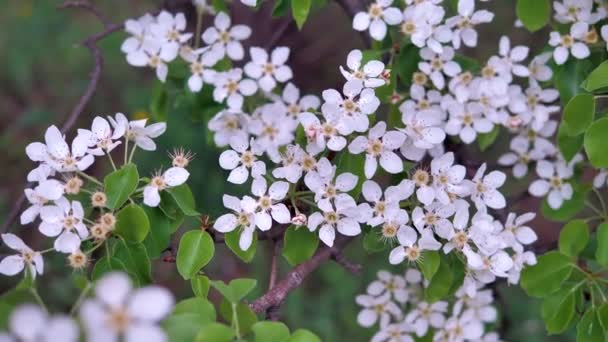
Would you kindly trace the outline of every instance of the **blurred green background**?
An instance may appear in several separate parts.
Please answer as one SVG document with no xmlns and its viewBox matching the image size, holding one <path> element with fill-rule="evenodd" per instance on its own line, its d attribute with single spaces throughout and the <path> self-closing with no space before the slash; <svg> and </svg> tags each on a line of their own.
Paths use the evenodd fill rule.
<svg viewBox="0 0 608 342">
<path fill-rule="evenodd" d="M 6 0 L 0 15 L 0 119 L 1 130 L 0 139 L 2 174 L 0 181 L 0 212 L 3 218 L 24 187 L 26 172 L 32 167 L 23 150 L 28 143 L 42 139 L 45 128 L 52 124 L 61 125 L 84 90 L 92 66 L 89 51 L 78 43 L 88 36 L 102 29 L 100 23 L 82 11 L 71 9 L 57 10 L 60 1 L 40 0 Z M 327 341 L 368 341 L 373 331 L 360 328 L 356 323 L 357 308 L 353 297 L 363 292 L 378 270 L 387 266 L 387 253 L 369 255 L 362 250 L 360 241 L 354 241 L 347 252 L 350 257 L 364 266 L 362 276 L 355 276 L 333 263 L 326 263 L 304 282 L 304 286 L 291 294 L 281 310 L 288 326 L 312 329 Z M 279 42 L 292 47 L 292 65 L 295 71 L 295 82 L 306 91 L 315 92 L 328 87 L 337 87 L 341 82 L 337 67 L 351 48 L 363 46 L 359 35 L 350 29 L 350 20 L 337 5 L 332 4 L 326 8 L 313 14 L 301 33 L 290 23 Z M 167 133 L 158 140 L 160 148 L 154 153 L 138 154 L 137 159 L 147 173 L 170 163 L 165 154 L 175 147 L 181 146 L 197 154 L 192 164 L 189 183 L 195 194 L 199 211 L 215 217 L 222 212 L 221 195 L 225 193 L 237 194 L 243 192 L 225 181 L 227 174 L 218 167 L 217 160 L 220 151 L 209 144 L 209 135 L 204 122 L 191 120 L 198 115 L 179 108 L 170 108 Z M 119 47 L 126 34 L 118 32 L 100 42 L 105 60 L 105 66 L 98 90 L 78 122 L 77 127 L 87 127 L 94 116 L 122 112 L 132 118 L 147 117 L 155 82 L 152 70 L 128 67 Z M 525 297 L 518 288 L 501 285 L 498 289 L 498 303 L 503 314 L 498 329 L 506 341 L 567 341 L 567 337 L 547 337 L 539 317 L 538 302 Z M 252 265 L 242 263 L 222 246 L 207 271 L 212 278 L 227 279 L 244 276 L 257 278 L 259 283 L 256 295 L 262 293 L 267 283 L 270 254 L 262 242 Z M 55 255 L 47 259 L 47 272 L 42 278 L 41 295 L 56 309 L 67 309 L 77 295 L 62 257 Z M 495 1 L 492 5 L 498 16 L 494 24 L 483 26 L 479 49 L 465 52 L 470 56 L 484 58 L 495 53 L 499 35 L 511 31 L 514 17 L 512 1 Z M 106 0 L 94 2 L 115 23 L 156 9 L 161 5 L 159 1 L 145 0 Z M 251 43 L 263 44 L 272 31 L 284 24 L 270 21 L 266 5 L 259 14 L 235 5 L 234 21 L 252 24 L 255 33 Z M 158 261 L 154 263 L 155 280 L 172 288 L 179 297 L 190 297 L 189 285 L 181 282 L 173 264 Z M 50 241 L 42 239 L 33 227 L 14 226 L 9 230 L 25 237 L 25 241 L 37 248 L 47 248 Z M 0 291 L 4 291 L 14 284 L 15 279 L 0 277 Z M 529 36 L 527 43 L 544 43 L 547 35 Z M 107 165 L 97 162 L 93 171 L 101 175 Z M 197 227 L 198 221 L 185 222 L 183 229 Z M 289 266 L 282 260 L 281 270 L 286 271 Z M 522 37 L 524 32 L 518 31 L 516 37 Z"/>
</svg>

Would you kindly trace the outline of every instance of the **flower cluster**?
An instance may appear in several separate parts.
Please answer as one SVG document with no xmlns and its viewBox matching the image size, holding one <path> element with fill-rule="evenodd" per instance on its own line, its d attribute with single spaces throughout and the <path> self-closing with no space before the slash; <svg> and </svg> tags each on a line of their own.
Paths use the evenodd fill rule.
<svg viewBox="0 0 608 342">
<path fill-rule="evenodd" d="M 413 341 L 416 337 L 421 338 L 433 331 L 433 341 L 498 341 L 498 333 L 490 331 L 485 332 L 485 326 L 494 323 L 497 319 L 497 311 L 492 304 L 494 300 L 491 290 L 486 290 L 475 284 L 469 286 L 472 291 L 468 291 L 463 288 L 457 289 L 453 302 L 443 301 L 430 302 L 424 299 L 423 290 L 428 284 L 417 269 L 408 269 L 403 275 L 395 274 L 385 271 L 378 271 L 378 279 L 369 284 L 366 294 L 356 296 L 356 301 L 362 308 L 357 319 L 359 324 L 364 327 L 378 326 L 379 330 L 372 338 L 372 342 L 384 342 Z"/>
<path fill-rule="evenodd" d="M 95 298 L 85 300 L 79 310 L 81 322 L 85 332 L 87 341 L 112 341 L 120 339 L 129 342 L 133 342 L 145 340 L 158 341 L 163 341 L 167 339 L 166 335 L 158 323 L 172 311 L 174 300 L 172 294 L 166 289 L 156 286 L 149 286 L 134 290 L 128 276 L 123 273 L 109 273 L 98 281 L 95 287 Z M 0 341 L 56 341 L 75 342 L 80 340 L 79 326 L 75 320 L 68 316 L 59 314 L 50 316 L 45 309 L 33 304 L 23 304 L 12 311 L 9 321 L 9 332 L 0 332 Z"/>
</svg>

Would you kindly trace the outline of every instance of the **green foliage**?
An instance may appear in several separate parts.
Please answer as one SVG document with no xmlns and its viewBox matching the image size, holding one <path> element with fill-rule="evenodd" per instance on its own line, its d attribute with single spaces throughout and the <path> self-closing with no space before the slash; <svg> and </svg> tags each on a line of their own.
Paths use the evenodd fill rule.
<svg viewBox="0 0 608 342">
<path fill-rule="evenodd" d="M 198 274 L 191 278 L 191 285 L 193 293 L 198 297 L 207 298 L 210 287 L 210 279 L 206 276 Z"/>
<path fill-rule="evenodd" d="M 312 0 L 297 0 L 291 2 L 292 10 L 292 15 L 297 24 L 298 28 L 302 28 L 308 17 L 309 13 L 311 9 Z"/>
<path fill-rule="evenodd" d="M 122 208 L 118 213 L 116 217 L 117 220 L 114 232 L 130 243 L 135 243 L 142 242 L 148 234 L 150 227 L 150 222 L 144 210 L 139 206 L 133 203 Z"/>
<path fill-rule="evenodd" d="M 527 267 L 522 271 L 520 280 L 521 286 L 530 296 L 539 297 L 545 297 L 553 293 L 559 289 L 561 285 L 570 275 L 573 269 L 572 261 L 568 256 L 556 251 L 552 251 L 540 256 L 536 265 Z"/>
<path fill-rule="evenodd" d="M 572 97 L 584 91 L 580 86 L 586 78 L 586 76 L 592 67 L 591 62 L 587 60 L 576 60 L 570 59 L 569 61 L 557 68 L 554 77 L 554 83 L 560 94 L 560 99 L 563 105 L 566 105 Z"/>
<path fill-rule="evenodd" d="M 430 302 L 435 302 L 445 297 L 449 292 L 451 288 L 454 279 L 454 275 L 447 261 L 447 256 L 446 258 L 444 254 L 444 258 L 440 258 L 439 267 L 431 278 L 429 283 L 425 290 L 425 299 Z"/>
<path fill-rule="evenodd" d="M 134 164 L 127 164 L 119 169 L 107 175 L 104 179 L 104 190 L 107 197 L 107 207 L 114 210 L 120 208 L 127 200 L 132 193 L 136 190 L 139 180 L 139 176 L 137 168 Z"/>
<path fill-rule="evenodd" d="M 152 283 L 151 264 L 146 249 L 142 243 L 127 244 L 123 239 L 117 239 L 114 248 L 114 252 L 113 256 L 121 261 L 131 274 L 137 277 L 139 284 L 143 285 Z"/>
<path fill-rule="evenodd" d="M 500 127 L 498 126 L 494 126 L 493 130 L 488 133 L 481 133 L 477 136 L 477 140 L 479 147 L 482 152 L 486 150 L 491 146 L 492 146 L 498 137 L 500 132 Z"/>
<path fill-rule="evenodd" d="M 595 114 L 595 99 L 593 95 L 589 94 L 579 94 L 572 98 L 568 103 L 564 109 L 564 112 L 562 120 L 562 124 L 566 132 L 570 136 L 576 136 L 584 133 L 593 121 Z"/>
<path fill-rule="evenodd" d="M 585 151 L 592 165 L 597 168 L 604 168 L 608 167 L 608 154 L 605 147 L 608 146 L 608 135 L 605 133 L 608 132 L 608 118 L 605 117 L 594 122 L 589 128 L 585 134 L 584 139 L 584 145 Z"/>
<path fill-rule="evenodd" d="M 569 326 L 575 316 L 576 299 L 579 293 L 578 290 L 579 286 L 566 286 L 544 299 L 541 309 L 541 315 L 545 323 L 547 331 L 552 334 L 556 334 L 564 332 Z"/>
<path fill-rule="evenodd" d="M 412 44 L 408 44 L 401 48 L 396 58 L 395 63 L 395 69 L 397 69 L 392 72 L 396 72 L 399 78 L 400 84 L 406 86 L 410 86 L 412 82 L 412 78 L 414 73 L 418 70 L 418 64 L 421 59 L 419 52 L 421 50 Z"/>
<path fill-rule="evenodd" d="M 143 242 L 146 247 L 149 257 L 153 259 L 160 257 L 163 251 L 169 246 L 171 234 L 173 233 L 169 219 L 160 208 L 154 208 L 145 206 L 144 210 L 150 222 L 150 230 Z"/>
<path fill-rule="evenodd" d="M 425 278 L 430 281 L 434 276 L 439 269 L 440 265 L 440 254 L 436 251 L 424 251 L 422 254 L 418 265 Z"/>
<path fill-rule="evenodd" d="M 292 265 L 297 265 L 310 259 L 314 254 L 318 247 L 319 241 L 315 233 L 311 232 L 305 227 L 290 226 L 285 233 L 283 247 L 283 255 L 288 262 Z"/>
<path fill-rule="evenodd" d="M 106 255 L 99 259 L 95 264 L 92 271 L 91 276 L 91 280 L 95 281 L 101 278 L 105 274 L 114 271 L 120 271 L 128 273 L 128 269 L 121 260 L 115 257 L 110 256 Z M 130 274 L 129 274 L 132 278 L 134 277 Z"/>
<path fill-rule="evenodd" d="M 195 342 L 228 342 L 233 341 L 235 336 L 235 332 L 229 327 L 225 325 L 219 323 L 213 322 L 202 327 L 196 336 Z"/>
<path fill-rule="evenodd" d="M 256 279 L 236 279 L 232 280 L 228 285 L 222 281 L 211 281 L 211 285 L 226 298 L 229 302 L 233 303 L 237 303 L 241 301 L 244 297 L 254 289 L 257 283 Z"/>
<path fill-rule="evenodd" d="M 549 0 L 517 0 L 516 10 L 517 16 L 528 30 L 534 32 L 544 27 L 549 21 L 551 14 L 551 5 Z"/>
<path fill-rule="evenodd" d="M 284 342 L 288 340 L 290 336 L 289 328 L 284 324 L 280 322 L 259 322 L 254 324 L 251 328 L 255 336 L 254 342 L 263 342 L 267 341 L 280 342 Z"/>
<path fill-rule="evenodd" d="M 193 230 L 184 234 L 181 238 L 177 255 L 176 262 L 178 271 L 184 279 L 190 279 L 212 259 L 215 249 L 214 241 L 207 232 L 199 230 Z"/>
<path fill-rule="evenodd" d="M 586 90 L 590 92 L 594 92 L 603 88 L 608 87 L 608 61 L 605 61 L 592 71 L 588 76 L 585 82 L 584 86 Z"/>
<path fill-rule="evenodd" d="M 564 254 L 575 258 L 581 251 L 583 251 L 589 239 L 589 228 L 584 220 L 573 220 L 566 224 L 562 230 L 559 237 L 559 250 Z"/>
<path fill-rule="evenodd" d="M 247 334 L 251 331 L 251 327 L 258 321 L 257 317 L 254 312 L 250 309 L 248 305 L 244 303 L 231 303 L 227 300 L 223 300 L 220 305 L 220 314 L 223 319 L 237 329 L 238 328 L 239 334 L 243 335 Z"/>
<path fill-rule="evenodd" d="M 377 229 L 372 228 L 364 232 L 363 242 L 363 246 L 367 253 L 374 253 L 386 250 L 388 246 L 383 240 L 381 235 Z"/>
<path fill-rule="evenodd" d="M 185 216 L 200 216 L 200 213 L 196 212 L 194 198 L 190 189 L 187 184 L 183 184 L 176 187 L 168 188 L 167 191 L 172 196 L 176 203 Z"/>
<path fill-rule="evenodd" d="M 182 300 L 176 304 L 173 311 L 173 315 L 188 314 L 193 314 L 201 316 L 201 321 L 208 322 L 212 322 L 216 320 L 216 313 L 213 304 L 204 298 L 199 297 L 195 297 Z"/>
<path fill-rule="evenodd" d="M 608 268 L 608 223 L 601 223 L 597 228 L 597 234 L 596 232 L 597 240 L 597 246 L 595 254 L 596 261 L 601 265 Z"/>
<path fill-rule="evenodd" d="M 579 322 L 576 327 L 577 333 L 577 342 L 605 342 L 605 336 L 598 314 L 597 310 L 594 308 L 588 308 Z"/>
<path fill-rule="evenodd" d="M 354 155 L 346 152 L 342 152 L 337 163 L 336 175 L 338 175 L 345 172 L 349 172 L 353 174 L 358 177 L 358 181 L 356 187 L 349 192 L 354 199 L 357 200 L 361 194 L 363 182 L 364 182 L 366 178 L 364 174 L 365 157 L 364 154 L 360 154 Z"/>
<path fill-rule="evenodd" d="M 302 329 L 298 329 L 291 335 L 287 341 L 290 342 L 321 342 L 321 340 L 318 336 L 311 332 L 307 330 Z"/>
<path fill-rule="evenodd" d="M 559 209 L 553 209 L 548 205 L 547 200 L 543 200 L 541 207 L 541 211 L 544 217 L 557 222 L 564 222 L 571 219 L 585 208 L 585 198 L 590 190 L 590 186 L 585 184 L 577 184 L 572 184 L 573 190 L 573 195 L 571 199 L 564 202 Z"/>
<path fill-rule="evenodd" d="M 583 145 L 584 138 L 582 135 L 574 136 L 569 135 L 569 132 L 563 121 L 559 128 L 557 135 L 557 141 L 559 148 L 563 155 L 565 160 L 569 161 L 582 149 Z"/>
<path fill-rule="evenodd" d="M 255 255 L 258 243 L 257 232 L 253 232 L 253 237 L 251 245 L 247 250 L 243 251 L 239 245 L 240 233 L 239 229 L 235 229 L 235 230 L 224 235 L 226 246 L 228 246 L 231 251 L 244 262 L 248 263 L 252 261 Z"/>
</svg>

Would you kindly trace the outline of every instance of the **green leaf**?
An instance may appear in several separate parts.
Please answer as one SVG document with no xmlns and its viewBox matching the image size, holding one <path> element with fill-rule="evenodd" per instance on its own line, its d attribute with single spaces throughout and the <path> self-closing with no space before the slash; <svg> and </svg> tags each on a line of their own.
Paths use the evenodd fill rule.
<svg viewBox="0 0 608 342">
<path fill-rule="evenodd" d="M 585 200 L 587 193 L 590 189 L 589 185 L 572 184 L 574 192 L 571 199 L 564 202 L 560 208 L 556 210 L 549 207 L 547 200 L 543 200 L 541 209 L 543 216 L 553 221 L 564 222 L 569 220 L 585 208 Z"/>
<path fill-rule="evenodd" d="M 144 209 L 149 220 L 150 224 L 150 231 L 143 242 L 151 259 L 159 258 L 164 251 L 169 245 L 171 234 L 172 234 L 171 225 L 169 219 L 160 208 L 156 207 L 156 208 L 146 206 Z"/>
<path fill-rule="evenodd" d="M 251 262 L 255 255 L 258 241 L 256 232 L 253 233 L 253 237 L 251 246 L 245 251 L 241 250 L 239 243 L 240 235 L 241 233 L 239 229 L 236 229 L 231 232 L 224 234 L 225 243 L 233 253 L 243 261 L 247 263 Z"/>
<path fill-rule="evenodd" d="M 433 276 L 425 290 L 425 296 L 426 300 L 432 303 L 437 301 L 443 298 L 447 295 L 450 290 L 453 280 L 454 275 L 448 263 L 447 262 L 447 258 L 445 258 L 439 262 L 439 267 Z"/>
<path fill-rule="evenodd" d="M 388 246 L 383 240 L 382 234 L 374 229 L 370 229 L 364 233 L 363 244 L 364 249 L 369 253 L 374 253 L 386 250 Z"/>
<path fill-rule="evenodd" d="M 287 341 L 290 336 L 289 328 L 283 323 L 279 322 L 275 322 L 263 321 L 254 324 L 251 328 L 255 336 L 254 342 L 264 342 L 268 341 L 279 342 L 283 342 Z"/>
<path fill-rule="evenodd" d="M 351 173 L 358 177 L 358 181 L 357 185 L 354 189 L 350 191 L 351 196 L 356 200 L 358 199 L 361 193 L 362 189 L 362 185 L 366 178 L 364 172 L 365 157 L 363 153 L 355 155 L 351 154 L 346 151 L 341 153 L 338 163 L 337 161 L 336 175 L 346 172 Z"/>
<path fill-rule="evenodd" d="M 277 0 L 274 5 L 272 13 L 273 18 L 281 17 L 287 15 L 290 5 L 290 0 Z"/>
<path fill-rule="evenodd" d="M 256 287 L 257 281 L 254 279 L 240 278 L 242 279 L 234 279 L 228 284 L 222 281 L 211 281 L 211 286 L 212 286 L 223 295 L 226 299 L 232 303 L 236 303 L 240 301 Z"/>
<path fill-rule="evenodd" d="M 292 8 L 292 15 L 296 22 L 299 29 L 301 29 L 306 21 L 310 11 L 312 0 L 296 0 L 291 2 Z"/>
<path fill-rule="evenodd" d="M 561 333 L 567 329 L 573 319 L 575 312 L 576 296 L 578 287 L 565 287 L 544 299 L 541 308 L 541 315 L 545 323 L 547 331 L 551 334 L 556 334 Z"/>
<path fill-rule="evenodd" d="M 283 255 L 288 262 L 293 266 L 297 265 L 306 261 L 312 257 L 317 249 L 319 241 L 315 233 L 311 232 L 305 227 L 300 227 L 290 226 L 287 230 L 284 236 L 283 251 Z"/>
<path fill-rule="evenodd" d="M 92 271 L 91 275 L 91 279 L 94 281 L 100 279 L 103 275 L 112 271 L 118 271 L 127 272 L 127 268 L 121 260 L 113 257 L 104 256 L 98 260 L 95 264 Z"/>
<path fill-rule="evenodd" d="M 537 264 L 524 268 L 521 274 L 521 286 L 530 296 L 537 297 L 545 297 L 553 293 L 559 289 L 561 285 L 571 274 L 573 267 L 571 259 L 567 256 L 556 251 L 551 251 L 539 257 Z"/>
<path fill-rule="evenodd" d="M 299 329 L 295 331 L 294 332 L 287 341 L 288 342 L 321 342 L 321 340 L 318 336 L 311 332 L 307 330 L 303 329 Z"/>
<path fill-rule="evenodd" d="M 569 102 L 572 97 L 584 91 L 580 86 L 586 77 L 592 66 L 591 62 L 587 60 L 578 60 L 570 59 L 568 62 L 558 67 L 555 73 L 554 80 L 555 86 L 558 90 L 560 94 L 560 100 L 564 106 Z"/>
<path fill-rule="evenodd" d="M 583 135 L 573 136 L 569 135 L 569 131 L 566 125 L 563 122 L 559 127 L 557 135 L 557 139 L 559 148 L 563 155 L 566 161 L 570 161 L 581 149 L 583 147 L 584 137 Z"/>
<path fill-rule="evenodd" d="M 232 328 L 222 324 L 215 322 L 213 322 L 208 324 L 201 328 L 196 337 L 195 342 L 229 342 L 234 340 L 235 334 Z"/>
<path fill-rule="evenodd" d="M 602 88 L 608 87 L 608 61 L 605 61 L 592 71 L 588 76 L 585 82 L 584 86 L 587 91 L 592 92 L 598 90 Z"/>
<path fill-rule="evenodd" d="M 595 114 L 595 99 L 593 95 L 589 94 L 579 94 L 572 98 L 568 103 L 564 109 L 564 112 L 562 120 L 562 124 L 567 134 L 571 136 L 576 136 L 584 133 L 593 121 Z"/>
<path fill-rule="evenodd" d="M 608 223 L 601 223 L 597 228 L 596 234 L 597 240 L 597 248 L 595 254 L 596 261 L 601 265 L 608 268 Z"/>
<path fill-rule="evenodd" d="M 140 285 L 143 285 L 152 283 L 151 264 L 146 249 L 143 244 L 139 243 L 132 244 L 128 244 L 121 239 L 117 239 L 114 249 L 114 257 L 120 260 L 125 266 L 129 272 L 137 276 Z"/>
<path fill-rule="evenodd" d="M 516 10 L 517 16 L 528 30 L 532 32 L 536 31 L 544 27 L 549 21 L 551 13 L 551 6 L 549 0 L 517 0 Z"/>
<path fill-rule="evenodd" d="M 247 304 L 243 303 L 235 303 L 233 304 L 225 299 L 220 303 L 220 314 L 223 319 L 228 323 L 233 324 L 233 307 L 236 307 L 236 314 L 238 322 L 238 326 L 241 334 L 248 334 L 251 330 L 252 325 L 258 321 L 256 314 L 251 310 Z"/>
<path fill-rule="evenodd" d="M 482 68 L 478 61 L 476 59 L 468 57 L 464 55 L 460 54 L 456 54 L 454 58 L 454 61 L 458 63 L 464 71 L 468 71 L 475 74 L 480 72 Z"/>
<path fill-rule="evenodd" d="M 104 191 L 107 197 L 107 207 L 114 210 L 120 208 L 127 200 L 132 193 L 136 190 L 139 180 L 139 176 L 137 168 L 134 164 L 127 164 L 119 169 L 107 175 L 104 179 Z"/>
<path fill-rule="evenodd" d="M 584 145 L 585 151 L 592 165 L 597 168 L 604 168 L 608 167 L 608 153 L 606 150 L 606 146 L 608 146 L 608 135 L 606 134 L 608 131 L 608 117 L 605 117 L 594 122 L 589 128 L 585 134 L 584 139 Z"/>
<path fill-rule="evenodd" d="M 200 216 L 200 213 L 196 212 L 194 198 L 190 189 L 187 184 L 183 184 L 176 187 L 169 188 L 166 190 L 173 198 L 183 213 L 187 216 Z"/>
<path fill-rule="evenodd" d="M 588 226 L 584 220 L 573 220 L 565 225 L 561 231 L 559 237 L 559 250 L 564 254 L 575 258 L 586 246 L 589 240 L 589 230 Z"/>
<path fill-rule="evenodd" d="M 212 259 L 215 250 L 215 246 L 212 238 L 207 232 L 199 230 L 193 230 L 185 233 L 180 240 L 176 261 L 178 271 L 184 279 L 190 279 Z"/>
<path fill-rule="evenodd" d="M 144 210 L 139 206 L 135 204 L 129 204 L 119 211 L 116 218 L 117 220 L 114 232 L 125 239 L 127 242 L 132 243 L 142 242 L 148 234 L 150 228 L 150 224 L 147 216 Z"/>
<path fill-rule="evenodd" d="M 168 93 L 163 83 L 156 81 L 154 87 L 154 89 L 150 106 L 150 110 L 152 118 L 156 121 L 167 121 L 168 116 L 169 102 L 169 98 Z"/>
<path fill-rule="evenodd" d="M 418 70 L 418 64 L 421 59 L 419 52 L 421 50 L 412 44 L 408 44 L 401 48 L 397 57 L 395 61 L 395 68 L 398 76 L 401 84 L 407 87 L 411 85 L 412 81 L 413 74 Z"/>
<path fill-rule="evenodd" d="M 191 286 L 194 294 L 198 297 L 207 298 L 210 287 L 210 279 L 206 276 L 196 274 L 191 280 Z"/>
<path fill-rule="evenodd" d="M 600 306 L 597 310 L 598 317 L 603 328 L 606 333 L 608 330 L 608 303 L 604 303 L 604 304 Z"/>
<path fill-rule="evenodd" d="M 211 302 L 204 298 L 198 297 L 190 298 L 181 301 L 176 304 L 173 311 L 173 315 L 186 314 L 195 314 L 201 316 L 201 323 L 212 322 L 216 321 L 216 315 L 215 308 Z"/>
<path fill-rule="evenodd" d="M 499 135 L 500 131 L 500 130 L 499 126 L 494 126 L 493 130 L 488 133 L 482 133 L 478 134 L 477 139 L 479 147 L 482 152 L 484 151 L 492 145 L 496 140 Z"/>
<path fill-rule="evenodd" d="M 199 314 L 195 313 L 183 313 L 170 316 L 161 323 L 168 336 L 168 341 L 193 341 L 202 327 L 203 327 L 210 323 L 203 320 Z"/>
<path fill-rule="evenodd" d="M 583 316 L 577 325 L 577 335 L 576 342 L 605 342 L 605 336 L 602 328 L 601 323 L 598 317 L 598 313 L 593 307 L 587 309 Z"/>
<path fill-rule="evenodd" d="M 440 266 L 440 257 L 438 251 L 424 251 L 421 256 L 420 261 L 418 265 L 425 278 L 430 281 L 438 270 Z"/>
</svg>

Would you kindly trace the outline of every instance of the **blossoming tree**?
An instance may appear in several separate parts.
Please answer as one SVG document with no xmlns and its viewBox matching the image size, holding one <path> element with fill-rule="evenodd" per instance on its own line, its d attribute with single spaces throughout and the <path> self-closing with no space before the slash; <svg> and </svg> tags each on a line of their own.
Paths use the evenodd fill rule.
<svg viewBox="0 0 608 342">
<path fill-rule="evenodd" d="M 495 16 L 482 0 L 336 0 L 352 17 L 352 26 L 369 44 L 366 50 L 352 49 L 339 67 L 344 86 L 304 96 L 293 79 L 289 58 L 299 52 L 283 46 L 267 48 L 247 44 L 253 29 L 232 19 L 228 1 L 193 0 L 197 21 L 188 25 L 185 14 L 163 10 L 113 25 L 88 2 L 67 2 L 63 5 L 88 11 L 104 22 L 104 31 L 84 41 L 96 60 L 89 87 L 64 127 L 49 126 L 40 142 L 29 143 L 25 152 L 34 165 L 27 175 L 27 206 L 20 214 L 20 224 L 33 226 L 49 240 L 47 250 L 35 251 L 26 245 L 9 221 L 1 241 L 14 252 L 0 261 L 0 274 L 24 277 L 16 288 L 0 296 L 0 309 L 8 329 L 0 335 L 1 341 L 193 341 L 320 341 L 313 331 L 289 328 L 279 321 L 282 302 L 322 263 L 333 260 L 355 274 L 359 268 L 341 253 L 348 244 L 370 253 L 382 253 L 388 265 L 398 265 L 399 272 L 377 270 L 377 277 L 355 301 L 361 308 L 357 323 L 374 331 L 373 341 L 499 341 L 500 306 L 494 303 L 493 283 L 502 282 L 521 287 L 531 296 L 543 299 L 541 314 L 548 332 L 556 335 L 575 325 L 578 341 L 605 341 L 608 336 L 608 208 L 606 204 L 608 120 L 600 102 L 608 88 L 608 6 L 603 0 L 517 0 L 518 30 L 537 31 L 550 25 L 552 32 L 536 47 L 516 45 L 503 35 L 487 62 L 466 57 L 465 48 L 477 48 L 481 28 L 492 23 Z M 203 106 L 214 144 L 223 151 L 217 161 L 228 182 L 242 187 L 245 196 L 223 195 L 224 214 L 211 218 L 196 204 L 188 184 L 192 154 L 176 148 L 167 168 L 142 176 L 133 158 L 136 153 L 156 153 L 155 139 L 165 132 L 166 123 L 131 120 L 121 113 L 93 118 L 90 129 L 69 130 L 92 96 L 102 69 L 102 57 L 96 42 L 121 29 L 128 34 L 121 47 L 128 65 L 153 69 L 160 85 L 152 100 L 155 111 L 166 112 L 174 100 L 167 88 L 179 88 L 194 106 Z M 228 283 L 210 278 L 204 268 L 214 258 L 215 244 L 225 244 L 241 260 L 249 263 L 259 249 L 268 247 L 273 255 L 267 292 L 255 299 L 249 293 L 260 284 L 254 279 L 234 279 Z M 45 271 L 44 258 L 49 253 L 63 254 L 76 274 L 81 293 L 68 313 L 48 313 L 35 279 Z M 175 263 L 175 276 L 191 283 L 193 296 L 179 301 L 167 290 L 153 283 L 150 260 L 162 258 Z M 532 247 L 537 237 L 531 220 L 540 215 L 563 224 L 556 248 L 539 256 Z M 291 16 L 300 28 L 312 10 L 322 10 L 328 1 L 275 0 L 275 15 Z M 463 146 L 475 144 L 482 151 L 496 142 L 499 135 L 508 135 L 510 152 L 479 163 L 463 152 Z M 543 198 L 541 208 L 515 213 L 513 196 L 506 196 L 505 183 L 521 185 L 529 195 Z M 176 234 L 185 217 L 200 218 L 200 228 Z M 293 268 L 281 277 L 276 265 L 281 253 Z M 93 163 L 107 163 L 108 173 L 100 176 L 89 171 Z M 220 304 L 208 300 L 210 288 L 222 295 Z M 262 0 L 241 0 L 254 11 Z M 213 24 L 203 30 L 202 17 L 213 16 Z"/>
</svg>

